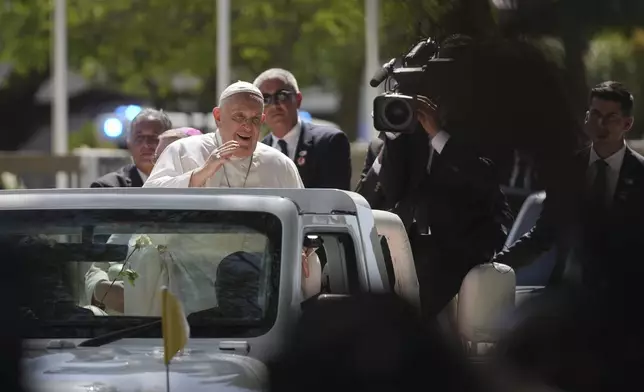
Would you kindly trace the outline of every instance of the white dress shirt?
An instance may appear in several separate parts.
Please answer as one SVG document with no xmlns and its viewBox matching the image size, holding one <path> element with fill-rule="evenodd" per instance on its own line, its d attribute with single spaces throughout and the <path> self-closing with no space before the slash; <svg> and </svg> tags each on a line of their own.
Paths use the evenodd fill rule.
<svg viewBox="0 0 644 392">
<path fill-rule="evenodd" d="M 286 142 L 287 146 L 288 155 L 291 160 L 294 160 L 301 132 L 301 120 L 298 119 L 298 121 L 294 127 L 282 138 L 277 137 L 271 133 L 272 142 L 271 146 L 281 151 L 281 150 L 278 144 L 278 140 L 283 140 Z"/>
<path fill-rule="evenodd" d="M 625 154 L 626 148 L 626 144 L 622 148 L 615 153 L 604 160 L 608 165 L 607 172 L 606 174 L 608 183 L 607 188 L 606 200 L 609 206 L 612 203 L 619 178 L 619 175 Z M 589 160 L 587 177 L 589 184 L 591 184 L 596 174 L 596 170 L 592 163 L 602 158 L 600 158 L 593 148 L 591 148 Z"/>
<path fill-rule="evenodd" d="M 262 143 L 257 143 L 253 156 L 248 158 L 238 158 L 234 157 L 228 162 L 212 177 L 206 181 L 205 187 L 235 187 L 258 188 L 304 188 L 302 181 L 294 162 L 275 149 Z M 145 188 L 156 187 L 185 188 L 189 187 L 190 179 L 193 171 L 201 167 L 216 148 L 222 144 L 221 138 L 218 131 L 208 134 L 192 136 L 175 141 L 166 148 L 160 156 L 144 186 Z"/>
</svg>

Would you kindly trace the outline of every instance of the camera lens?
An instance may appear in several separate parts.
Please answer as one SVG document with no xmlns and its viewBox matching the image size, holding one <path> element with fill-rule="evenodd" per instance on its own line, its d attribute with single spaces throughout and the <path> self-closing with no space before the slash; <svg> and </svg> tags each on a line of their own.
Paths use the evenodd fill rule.
<svg viewBox="0 0 644 392">
<path fill-rule="evenodd" d="M 408 103 L 402 100 L 395 99 L 388 102 L 384 109 L 384 116 L 389 124 L 395 127 L 399 127 L 409 122 L 412 115 L 411 109 Z"/>
</svg>

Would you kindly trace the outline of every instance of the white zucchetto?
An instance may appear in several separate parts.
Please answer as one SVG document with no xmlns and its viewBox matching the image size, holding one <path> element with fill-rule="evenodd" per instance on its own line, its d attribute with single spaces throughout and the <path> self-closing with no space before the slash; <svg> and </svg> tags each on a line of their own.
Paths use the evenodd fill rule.
<svg viewBox="0 0 644 392">
<path fill-rule="evenodd" d="M 248 82 L 242 81 L 237 81 L 226 88 L 221 94 L 219 98 L 219 104 L 223 100 L 232 96 L 236 94 L 245 93 L 253 95 L 259 98 L 263 103 L 263 96 L 261 92 L 257 87 L 252 84 Z"/>
</svg>

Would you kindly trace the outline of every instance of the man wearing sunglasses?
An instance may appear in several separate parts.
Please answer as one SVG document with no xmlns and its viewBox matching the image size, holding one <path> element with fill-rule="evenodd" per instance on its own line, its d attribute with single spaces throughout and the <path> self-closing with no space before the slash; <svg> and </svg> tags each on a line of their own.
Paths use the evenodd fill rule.
<svg viewBox="0 0 644 392">
<path fill-rule="evenodd" d="M 350 189 L 351 171 L 350 144 L 348 138 L 341 130 L 326 126 L 315 125 L 301 120 L 297 114 L 302 101 L 302 96 L 295 78 L 292 73 L 283 69 L 273 68 L 264 72 L 257 77 L 253 84 L 262 92 L 264 99 L 264 112 L 266 116 L 266 123 L 272 132 L 261 141 L 279 150 L 295 162 L 301 178 L 306 188 L 329 188 L 346 190 Z"/>
</svg>

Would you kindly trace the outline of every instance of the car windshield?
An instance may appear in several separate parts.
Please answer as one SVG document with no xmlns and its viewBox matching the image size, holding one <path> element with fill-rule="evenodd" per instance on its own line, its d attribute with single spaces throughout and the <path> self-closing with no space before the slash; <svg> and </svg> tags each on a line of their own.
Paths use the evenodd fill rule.
<svg viewBox="0 0 644 392">
<path fill-rule="evenodd" d="M 18 249 L 15 253 L 30 284 L 32 295 L 20 299 L 25 338 L 88 338 L 152 321 L 161 316 L 161 288 L 165 286 L 180 300 L 191 324 L 191 337 L 245 337 L 262 335 L 273 326 L 277 312 L 282 229 L 280 219 L 270 213 L 252 212 L 164 210 L 142 209 L 136 210 L 78 209 L 74 210 L 24 210 L 0 211 L 0 241 Z M 161 332 L 158 328 L 144 337 L 159 337 Z"/>
</svg>

